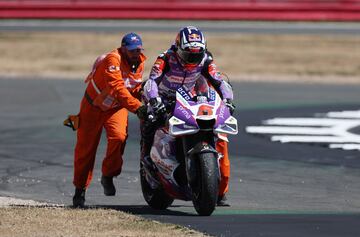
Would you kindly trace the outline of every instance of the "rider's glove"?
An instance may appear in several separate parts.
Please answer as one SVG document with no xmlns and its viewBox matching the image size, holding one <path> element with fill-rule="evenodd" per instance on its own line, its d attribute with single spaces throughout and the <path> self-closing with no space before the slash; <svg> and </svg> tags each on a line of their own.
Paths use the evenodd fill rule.
<svg viewBox="0 0 360 237">
<path fill-rule="evenodd" d="M 137 117 L 141 120 L 145 120 L 147 115 L 147 106 L 145 105 L 141 105 L 136 111 L 136 113 Z"/>
<path fill-rule="evenodd" d="M 166 108 L 162 101 L 160 97 L 156 97 L 158 98 L 151 98 L 149 101 L 150 105 L 155 116 L 160 117 L 158 116 L 163 116 L 166 112 Z"/>
<path fill-rule="evenodd" d="M 233 115 L 234 112 L 236 107 L 234 103 L 233 103 L 231 99 L 225 99 L 224 101 L 226 106 L 228 107 L 231 115 Z"/>
</svg>

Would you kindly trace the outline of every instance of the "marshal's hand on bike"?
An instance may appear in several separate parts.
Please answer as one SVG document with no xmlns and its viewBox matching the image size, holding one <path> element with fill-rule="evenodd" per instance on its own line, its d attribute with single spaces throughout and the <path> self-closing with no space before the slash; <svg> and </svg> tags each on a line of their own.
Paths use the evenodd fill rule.
<svg viewBox="0 0 360 237">
<path fill-rule="evenodd" d="M 141 120 L 145 120 L 147 115 L 147 107 L 146 105 L 142 105 L 137 109 L 136 113 L 137 117 Z"/>
</svg>

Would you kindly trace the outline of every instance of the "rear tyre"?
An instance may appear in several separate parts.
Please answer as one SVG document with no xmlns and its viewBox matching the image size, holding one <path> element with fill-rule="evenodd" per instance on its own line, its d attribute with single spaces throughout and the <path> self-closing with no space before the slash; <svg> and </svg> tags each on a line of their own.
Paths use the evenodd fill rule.
<svg viewBox="0 0 360 237">
<path fill-rule="evenodd" d="M 161 186 L 160 187 L 156 189 L 152 189 L 150 185 L 147 181 L 145 175 L 145 171 L 141 163 L 140 165 L 140 175 L 141 187 L 144 199 L 148 204 L 148 205 L 154 209 L 160 210 L 164 210 L 166 209 L 173 203 L 174 199 L 167 195 Z"/>
<path fill-rule="evenodd" d="M 202 216 L 210 216 L 215 209 L 217 201 L 218 193 L 219 181 L 218 172 L 219 172 L 216 154 L 212 153 L 203 153 L 199 154 L 198 161 L 198 172 L 196 185 L 192 188 L 193 190 L 193 204 L 198 214 Z"/>
</svg>

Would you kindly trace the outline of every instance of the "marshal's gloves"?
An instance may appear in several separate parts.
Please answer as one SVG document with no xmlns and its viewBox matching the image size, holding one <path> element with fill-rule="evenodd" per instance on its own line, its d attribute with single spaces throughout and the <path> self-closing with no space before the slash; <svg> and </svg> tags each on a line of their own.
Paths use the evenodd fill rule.
<svg viewBox="0 0 360 237">
<path fill-rule="evenodd" d="M 225 99 L 224 101 L 225 105 L 229 108 L 230 113 L 232 116 L 234 112 L 236 107 L 234 103 L 233 103 L 231 99 Z"/>
<path fill-rule="evenodd" d="M 166 108 L 162 101 L 160 97 L 156 97 L 158 98 L 151 98 L 149 101 L 152 111 L 156 117 L 160 117 L 164 116 L 166 112 Z"/>
<path fill-rule="evenodd" d="M 147 106 L 145 105 L 141 105 L 136 111 L 136 113 L 137 117 L 141 120 L 145 120 L 147 116 Z"/>
</svg>

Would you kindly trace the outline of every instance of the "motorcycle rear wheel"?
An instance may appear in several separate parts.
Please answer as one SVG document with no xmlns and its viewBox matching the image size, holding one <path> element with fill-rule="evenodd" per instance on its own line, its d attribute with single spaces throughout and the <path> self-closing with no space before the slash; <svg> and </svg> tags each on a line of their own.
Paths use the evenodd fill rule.
<svg viewBox="0 0 360 237">
<path fill-rule="evenodd" d="M 168 195 L 166 193 L 163 189 L 162 187 L 156 188 L 158 189 L 153 189 L 147 181 L 145 175 L 145 171 L 141 163 L 140 166 L 140 178 L 142 193 L 145 200 L 151 208 L 159 210 L 164 210 L 166 209 L 173 203 L 174 199 Z"/>
<path fill-rule="evenodd" d="M 199 154 L 198 161 L 198 173 L 196 185 L 193 189 L 193 204 L 198 214 L 202 216 L 210 216 L 215 209 L 218 195 L 219 181 L 218 173 L 219 173 L 216 155 L 213 153 L 203 153 Z"/>
</svg>

